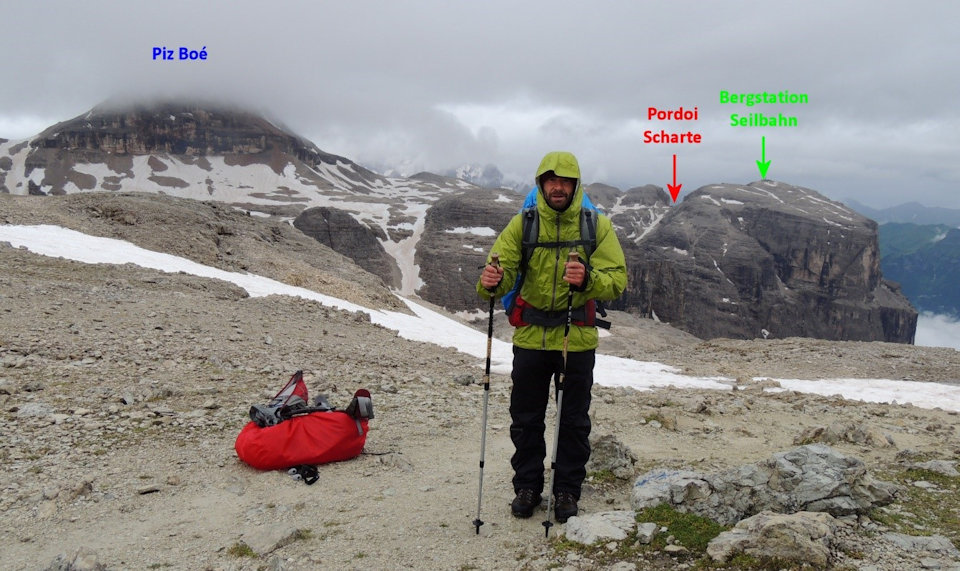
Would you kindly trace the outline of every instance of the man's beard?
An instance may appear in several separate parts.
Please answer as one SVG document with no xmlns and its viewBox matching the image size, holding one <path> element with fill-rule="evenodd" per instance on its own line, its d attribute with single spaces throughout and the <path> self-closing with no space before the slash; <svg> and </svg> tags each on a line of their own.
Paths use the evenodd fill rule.
<svg viewBox="0 0 960 571">
<path fill-rule="evenodd" d="M 563 211 L 567 209 L 572 201 L 572 195 L 568 196 L 564 193 L 555 193 L 550 195 L 550 198 L 548 202 L 551 207 L 558 211 Z"/>
</svg>

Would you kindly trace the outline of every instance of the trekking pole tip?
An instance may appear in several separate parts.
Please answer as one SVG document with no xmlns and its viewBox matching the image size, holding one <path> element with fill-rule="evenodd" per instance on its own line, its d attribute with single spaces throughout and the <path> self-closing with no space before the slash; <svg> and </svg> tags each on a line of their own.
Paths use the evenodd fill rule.
<svg viewBox="0 0 960 571">
<path fill-rule="evenodd" d="M 545 538 L 549 538 L 549 531 L 551 526 L 553 525 L 551 521 L 547 520 L 541 522 L 545 529 Z"/>
<path fill-rule="evenodd" d="M 473 523 L 476 529 L 476 534 L 479 535 L 480 527 L 485 523 L 478 518 L 473 521 Z"/>
</svg>

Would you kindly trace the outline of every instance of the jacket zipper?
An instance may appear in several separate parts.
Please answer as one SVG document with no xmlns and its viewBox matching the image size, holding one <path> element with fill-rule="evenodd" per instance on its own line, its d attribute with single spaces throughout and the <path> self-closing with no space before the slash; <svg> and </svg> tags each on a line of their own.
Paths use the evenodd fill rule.
<svg viewBox="0 0 960 571">
<path fill-rule="evenodd" d="M 559 268 L 559 262 L 561 254 L 561 247 L 558 245 L 556 250 L 555 265 L 553 277 L 553 290 L 551 300 L 550 311 L 554 311 L 556 307 L 557 294 L 558 290 L 558 286 L 556 274 Z M 559 245 L 561 233 L 561 213 L 557 212 L 555 223 L 556 227 L 556 241 Z M 545 326 L 543 330 L 541 347 L 544 351 L 546 348 L 546 335 L 547 329 Z"/>
</svg>

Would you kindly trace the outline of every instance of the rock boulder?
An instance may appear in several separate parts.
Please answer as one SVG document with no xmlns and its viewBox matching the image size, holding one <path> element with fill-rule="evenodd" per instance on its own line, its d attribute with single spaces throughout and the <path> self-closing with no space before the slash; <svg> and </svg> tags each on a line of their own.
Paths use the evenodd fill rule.
<svg viewBox="0 0 960 571">
<path fill-rule="evenodd" d="M 732 530 L 720 534 L 708 544 L 707 553 L 713 560 L 725 562 L 738 553 L 744 553 L 762 560 L 806 564 L 819 568 L 826 568 L 830 561 L 831 548 L 835 540 L 834 532 L 838 524 L 830 514 L 811 512 L 800 512 L 788 515 L 763 512 L 737 523 Z"/>
<path fill-rule="evenodd" d="M 811 444 L 776 454 L 765 460 L 712 474 L 683 471 L 656 470 L 640 476 L 635 482 L 631 498 L 632 506 L 638 510 L 668 502 L 677 510 L 697 514 L 730 526 L 745 518 L 762 512 L 793 513 L 800 511 L 824 512 L 837 516 L 867 513 L 875 507 L 892 503 L 897 489 L 895 485 L 876 480 L 866 470 L 862 460 L 844 455 L 825 445 Z"/>
</svg>

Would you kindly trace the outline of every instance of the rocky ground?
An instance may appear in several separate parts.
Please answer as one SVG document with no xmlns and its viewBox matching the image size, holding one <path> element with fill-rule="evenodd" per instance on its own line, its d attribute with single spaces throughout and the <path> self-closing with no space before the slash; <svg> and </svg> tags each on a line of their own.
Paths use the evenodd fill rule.
<svg viewBox="0 0 960 571">
<path fill-rule="evenodd" d="M 617 545 L 584 551 L 557 539 L 564 526 L 544 540 L 541 511 L 528 521 L 510 517 L 508 377 L 492 377 L 480 534 L 475 534 L 483 363 L 454 350 L 408 341 L 358 315 L 287 297 L 248 298 L 240 288 L 218 281 L 125 266 L 95 266 L 40 256 L 0 245 L 0 481 L 0 547 L 5 569 L 79 568 L 196 569 L 435 568 L 441 569 L 692 568 L 703 559 L 673 550 L 652 548 L 611 563 Z M 883 541 L 881 531 L 896 530 L 960 540 L 958 527 L 923 516 L 956 498 L 957 478 L 928 481 L 907 469 L 909 460 L 960 460 L 957 413 L 763 390 L 751 377 L 880 377 L 955 383 L 960 376 L 960 351 L 874 343 L 835 343 L 798 339 L 770 341 L 701 341 L 665 326 L 618 314 L 613 337 L 603 340 L 607 352 L 668 363 L 694 375 L 723 375 L 740 381 L 731 391 L 594 389 L 594 434 L 615 440 L 635 454 L 634 475 L 656 468 L 681 468 L 709 472 L 755 462 L 796 446 L 823 427 L 855 425 L 883 439 L 839 437 L 831 445 L 862 460 L 874 475 L 902 484 L 904 493 L 882 512 L 848 520 L 833 552 L 832 566 L 853 569 L 957 568 L 955 557 Z M 168 251 L 231 269 L 242 267 L 366 304 L 397 306 L 372 278 L 267 221 L 236 218 L 227 209 L 173 208 L 180 216 L 201 218 L 196 235 L 172 232 L 171 207 L 161 199 L 107 200 L 90 196 L 41 199 L 0 196 L 0 223 L 55 223 Z M 252 403 L 266 402 L 296 369 L 304 369 L 311 394 L 327 393 L 333 404 L 345 405 L 359 386 L 372 391 L 376 411 L 364 454 L 354 460 L 321 466 L 319 483 L 309 487 L 282 472 L 259 472 L 239 462 L 232 446 Z M 595 466 L 580 505 L 584 514 L 629 508 L 632 478 L 611 479 Z"/>
</svg>

